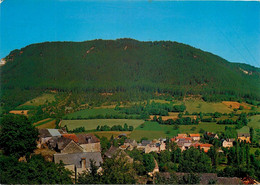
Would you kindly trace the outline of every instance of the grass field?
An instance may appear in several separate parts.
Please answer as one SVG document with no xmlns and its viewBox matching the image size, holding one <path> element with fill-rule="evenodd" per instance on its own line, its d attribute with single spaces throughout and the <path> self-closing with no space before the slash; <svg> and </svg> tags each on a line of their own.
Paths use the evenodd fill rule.
<svg viewBox="0 0 260 185">
<path fill-rule="evenodd" d="M 139 126 L 131 133 L 130 138 L 137 139 L 135 140 L 139 140 L 143 137 L 147 137 L 149 139 L 157 139 L 161 137 L 165 138 L 166 137 L 171 137 L 176 136 L 179 132 L 178 130 L 174 130 L 172 125 L 162 125 L 156 122 L 151 121 L 147 121 L 142 125 Z"/>
<path fill-rule="evenodd" d="M 101 115 L 105 116 L 106 114 L 111 115 L 126 115 L 121 113 L 120 113 L 117 111 L 113 109 L 109 108 L 98 108 L 93 109 L 87 109 L 78 111 L 64 116 L 64 118 L 69 119 L 73 119 L 73 118 L 75 119 L 79 117 L 82 118 L 88 118 L 90 116 L 94 116 Z"/>
<path fill-rule="evenodd" d="M 54 128 L 56 127 L 55 122 L 56 124 L 56 120 L 53 118 L 48 118 L 37 122 L 33 124 L 36 128 L 40 129 L 45 128 Z"/>
<path fill-rule="evenodd" d="M 209 123 L 203 122 L 196 125 L 180 125 L 179 129 L 181 133 L 199 133 L 200 129 L 203 129 L 204 131 L 213 132 L 215 133 L 219 131 L 219 132 L 222 131 L 222 132 L 225 131 L 225 127 L 227 126 L 230 127 L 234 127 L 234 125 L 221 125 L 217 124 L 214 122 Z M 197 129 L 194 130 L 190 130 L 194 127 Z"/>
<path fill-rule="evenodd" d="M 128 138 L 131 133 L 130 131 L 99 131 L 97 132 L 91 132 L 95 135 L 97 135 L 101 138 L 102 137 L 107 137 L 109 140 L 113 134 L 113 136 L 114 138 L 121 134 L 126 134 Z"/>
<path fill-rule="evenodd" d="M 250 116 L 250 120 L 248 124 L 249 127 L 253 127 L 255 129 L 260 129 L 260 115 L 256 115 L 251 117 Z"/>
<path fill-rule="evenodd" d="M 55 96 L 54 94 L 46 93 L 42 95 L 31 100 L 26 102 L 18 107 L 19 108 L 21 106 L 37 106 L 42 105 L 48 102 L 51 102 L 55 101 Z"/>
<path fill-rule="evenodd" d="M 141 138 L 145 137 L 149 139 L 149 140 L 162 138 L 166 138 L 167 136 L 164 131 L 151 131 L 139 130 L 135 130 L 130 134 L 130 138 L 132 139 L 136 139 L 134 140 L 139 141 L 141 140 Z"/>
<path fill-rule="evenodd" d="M 185 100 L 185 104 L 189 113 L 197 112 L 210 113 L 218 112 L 223 113 L 229 113 L 233 111 L 233 109 L 232 109 L 220 102 L 218 103 L 213 103 L 207 102 L 200 100 L 187 100 L 186 102 Z"/>
<path fill-rule="evenodd" d="M 89 120 L 63 120 L 61 124 L 61 126 L 63 126 L 67 125 L 68 129 L 71 130 L 80 127 L 85 127 L 86 130 L 91 130 L 96 129 L 98 125 L 102 126 L 103 125 L 113 126 L 114 125 L 121 125 L 123 126 L 126 122 L 128 125 L 129 126 L 133 126 L 135 130 L 140 124 L 144 123 L 144 121 L 142 120 L 124 119 L 91 119 Z"/>
</svg>

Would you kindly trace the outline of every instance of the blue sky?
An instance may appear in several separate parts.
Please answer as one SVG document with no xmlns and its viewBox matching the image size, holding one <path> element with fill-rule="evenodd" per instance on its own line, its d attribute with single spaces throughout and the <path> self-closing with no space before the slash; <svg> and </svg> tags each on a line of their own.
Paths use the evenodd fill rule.
<svg viewBox="0 0 260 185">
<path fill-rule="evenodd" d="M 126 1 L 115 1 L 73 0 L 5 0 L 0 6 L 0 59 L 9 54 L 14 49 L 19 49 L 29 44 L 50 41 L 82 41 L 96 39 L 104 39 L 131 38 L 144 41 L 167 40 L 175 41 L 191 45 L 197 48 L 214 53 L 232 62 L 237 62 L 246 63 L 260 67 L 260 3 L 244 1 L 242 2 L 232 1 L 228 2 L 224 1 L 207 2 L 203 1 L 142 1 L 138 0 Z"/>
</svg>

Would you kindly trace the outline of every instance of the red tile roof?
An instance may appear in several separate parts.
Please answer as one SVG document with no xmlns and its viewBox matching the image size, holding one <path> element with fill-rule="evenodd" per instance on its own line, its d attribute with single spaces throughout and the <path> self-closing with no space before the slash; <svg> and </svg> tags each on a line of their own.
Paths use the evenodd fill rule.
<svg viewBox="0 0 260 185">
<path fill-rule="evenodd" d="M 68 138 L 73 140 L 74 142 L 78 143 L 78 137 L 74 134 L 63 134 L 62 137 Z"/>
<path fill-rule="evenodd" d="M 200 137 L 200 134 L 190 134 L 190 137 Z"/>
<path fill-rule="evenodd" d="M 196 143 L 195 146 L 196 147 L 200 146 L 201 148 L 204 147 L 211 147 L 213 145 L 209 144 L 206 144 Z"/>
</svg>

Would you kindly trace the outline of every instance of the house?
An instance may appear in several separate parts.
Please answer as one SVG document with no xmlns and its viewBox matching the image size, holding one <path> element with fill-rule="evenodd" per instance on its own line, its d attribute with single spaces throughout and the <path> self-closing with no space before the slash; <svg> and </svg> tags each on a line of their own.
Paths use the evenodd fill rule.
<svg viewBox="0 0 260 185">
<path fill-rule="evenodd" d="M 144 150 L 146 154 L 147 153 L 154 152 L 158 153 L 159 151 L 159 145 L 161 144 L 157 143 L 152 143 L 147 145 L 146 145 Z"/>
<path fill-rule="evenodd" d="M 133 163 L 133 160 L 127 153 L 120 149 L 116 147 L 112 146 L 104 153 L 105 158 L 106 157 L 109 158 L 122 156 L 122 157 L 126 158 L 127 162 L 129 163 Z"/>
<path fill-rule="evenodd" d="M 200 149 L 204 149 L 204 152 L 208 152 L 208 151 L 212 145 L 211 144 L 207 144 L 197 143 L 193 145 L 195 146 L 193 147 L 197 148 L 200 147 Z"/>
<path fill-rule="evenodd" d="M 78 177 L 76 176 L 84 171 L 89 170 L 90 170 L 90 161 L 92 160 L 98 168 L 99 167 L 100 167 L 103 162 L 103 160 L 100 152 L 82 152 L 78 153 L 62 153 L 54 154 L 54 162 L 56 163 L 60 163 L 61 161 L 64 163 L 65 167 L 66 168 L 74 172 L 75 176 L 76 179 Z M 99 171 L 101 170 L 100 168 Z"/>
<path fill-rule="evenodd" d="M 200 139 L 200 134 L 190 134 L 190 136 L 193 142 L 194 141 L 199 141 Z"/>
<path fill-rule="evenodd" d="M 250 143 L 250 134 L 248 133 L 238 133 L 238 140 L 243 141 L 247 141 L 245 142 Z"/>
<path fill-rule="evenodd" d="M 124 143 L 124 146 L 126 146 L 126 149 L 130 150 L 130 151 L 134 149 L 135 146 L 136 148 L 138 144 L 137 143 L 135 140 L 127 139 L 126 139 Z"/>
<path fill-rule="evenodd" d="M 77 136 L 75 135 L 77 134 L 62 134 L 62 137 L 68 138 L 72 140 L 76 143 L 80 142 L 79 141 Z"/>
<path fill-rule="evenodd" d="M 84 152 L 84 149 L 81 147 L 76 143 L 72 139 L 64 137 L 54 137 L 49 140 L 48 140 L 47 144 L 49 148 L 55 150 L 56 152 L 65 153 L 75 153 Z"/>
<path fill-rule="evenodd" d="M 218 135 L 210 132 L 206 132 L 207 136 L 212 138 L 219 139 Z"/>
<path fill-rule="evenodd" d="M 76 135 L 78 140 L 78 144 L 83 148 L 85 152 L 101 152 L 100 140 L 95 136 L 92 134 L 80 134 Z"/>
<path fill-rule="evenodd" d="M 182 151 L 189 149 L 192 145 L 193 146 L 191 142 L 190 141 L 186 142 L 188 141 L 181 141 L 177 142 L 177 145 L 181 150 Z"/>
<path fill-rule="evenodd" d="M 224 140 L 222 144 L 223 147 L 228 148 L 226 147 L 230 148 L 228 147 L 233 147 L 233 141 L 236 139 L 226 139 L 228 140 Z"/>
<path fill-rule="evenodd" d="M 178 134 L 177 137 L 182 137 L 183 138 L 187 137 L 187 134 Z"/>
<path fill-rule="evenodd" d="M 64 130 L 60 129 L 41 129 L 37 130 L 39 131 L 39 137 L 38 146 L 36 147 L 40 148 L 48 142 L 51 138 L 56 137 L 61 137 L 62 134 L 67 133 Z"/>
<path fill-rule="evenodd" d="M 260 184 L 260 182 L 257 181 L 251 177 L 247 176 L 248 177 L 244 177 L 242 180 L 244 185 L 245 184 Z"/>
</svg>

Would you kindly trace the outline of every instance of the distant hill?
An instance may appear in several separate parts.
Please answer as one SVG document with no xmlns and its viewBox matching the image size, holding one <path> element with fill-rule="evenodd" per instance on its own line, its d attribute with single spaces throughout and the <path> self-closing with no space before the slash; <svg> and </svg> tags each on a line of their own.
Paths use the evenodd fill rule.
<svg viewBox="0 0 260 185">
<path fill-rule="evenodd" d="M 206 97 L 215 95 L 232 96 L 255 99 L 259 100 L 260 91 L 260 69 L 246 64 L 231 63 L 222 58 L 215 55 L 187 45 L 175 42 L 166 41 L 152 42 L 142 42 L 130 39 L 120 39 L 116 40 L 97 40 L 81 42 L 48 42 L 30 45 L 20 50 L 14 50 L 5 58 L 6 64 L 1 67 L 1 90 L 10 92 L 14 89 L 27 90 L 32 90 L 36 89 L 40 91 L 48 89 L 53 89 L 61 91 L 84 91 L 107 92 L 124 92 L 135 89 L 139 91 L 151 92 L 168 93 L 174 95 L 183 96 L 187 94 L 200 94 Z"/>
</svg>

